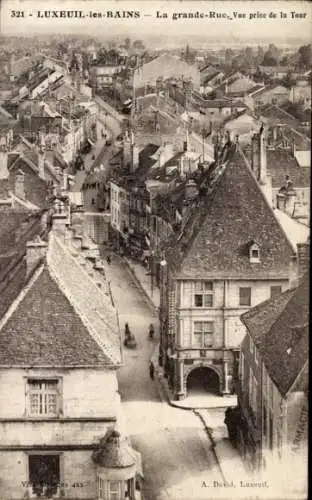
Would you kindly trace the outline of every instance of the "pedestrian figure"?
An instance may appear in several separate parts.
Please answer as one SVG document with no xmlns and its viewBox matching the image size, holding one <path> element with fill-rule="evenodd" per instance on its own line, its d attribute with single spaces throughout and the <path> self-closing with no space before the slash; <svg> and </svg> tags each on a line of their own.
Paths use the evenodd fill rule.
<svg viewBox="0 0 312 500">
<path fill-rule="evenodd" d="M 109 256 L 108 254 L 106 259 L 108 264 L 110 264 L 111 263 L 111 259 L 110 254 Z"/>
<path fill-rule="evenodd" d="M 125 323 L 125 337 L 128 338 L 131 336 L 130 328 L 129 327 L 128 323 Z"/>
<path fill-rule="evenodd" d="M 150 324 L 149 329 L 149 337 L 152 339 L 154 336 L 154 328 L 153 324 Z"/>
<path fill-rule="evenodd" d="M 151 380 L 154 380 L 154 365 L 151 361 L 149 367 L 149 372 Z"/>
</svg>

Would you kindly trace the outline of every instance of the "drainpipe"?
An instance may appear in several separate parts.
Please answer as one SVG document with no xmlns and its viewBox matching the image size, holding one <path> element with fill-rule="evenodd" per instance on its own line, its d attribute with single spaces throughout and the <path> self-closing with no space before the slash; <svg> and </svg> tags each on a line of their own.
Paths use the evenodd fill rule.
<svg viewBox="0 0 312 500">
<path fill-rule="evenodd" d="M 227 339 L 226 324 L 226 320 L 225 313 L 227 305 L 227 282 L 228 281 L 224 280 L 224 286 L 223 284 L 224 289 L 223 298 L 223 346 L 224 350 L 223 352 L 224 374 L 224 388 L 223 393 L 227 393 L 229 392 L 228 387 L 228 362 L 224 360 L 225 354 L 225 350 L 227 346 Z"/>
</svg>

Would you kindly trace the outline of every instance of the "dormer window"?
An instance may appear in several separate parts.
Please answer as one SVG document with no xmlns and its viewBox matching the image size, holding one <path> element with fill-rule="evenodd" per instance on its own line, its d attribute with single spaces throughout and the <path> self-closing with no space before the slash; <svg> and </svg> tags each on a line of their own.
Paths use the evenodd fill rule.
<svg viewBox="0 0 312 500">
<path fill-rule="evenodd" d="M 250 245 L 249 250 L 249 255 L 250 263 L 259 263 L 260 261 L 260 249 L 259 245 L 255 242 L 254 242 Z"/>
</svg>

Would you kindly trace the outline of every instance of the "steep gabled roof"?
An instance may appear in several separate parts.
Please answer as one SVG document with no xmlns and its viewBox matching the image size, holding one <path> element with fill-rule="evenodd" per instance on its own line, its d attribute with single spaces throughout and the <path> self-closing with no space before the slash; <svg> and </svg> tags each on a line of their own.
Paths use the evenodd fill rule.
<svg viewBox="0 0 312 500">
<path fill-rule="evenodd" d="M 310 167 L 300 167 L 296 159 L 289 150 L 277 149 L 267 149 L 267 166 L 272 179 L 272 187 L 280 188 L 285 182 L 286 175 L 288 175 L 293 183 L 294 187 L 310 187 Z"/>
<path fill-rule="evenodd" d="M 294 141 L 298 149 L 309 149 L 311 146 L 311 141 L 309 137 L 304 133 L 299 131 L 298 129 L 301 125 L 300 121 L 280 107 L 272 104 L 268 104 L 260 108 L 259 112 L 261 116 L 261 121 L 266 120 L 276 125 L 284 127 L 285 133 L 292 141 Z"/>
<path fill-rule="evenodd" d="M 290 90 L 280 84 L 269 84 L 271 85 L 267 85 L 259 90 L 256 94 L 255 96 L 256 100 L 258 96 L 262 96 L 264 94 L 268 92 L 275 91 L 275 93 L 278 89 L 278 93 L 287 94 L 291 93 L 290 92 Z"/>
<path fill-rule="evenodd" d="M 183 230 L 179 236 L 170 241 L 167 249 L 170 268 L 178 277 L 193 279 L 207 277 L 216 278 L 241 279 L 288 278 L 289 259 L 293 253 L 292 248 L 276 219 L 272 210 L 268 204 L 241 151 L 231 145 L 228 152 L 228 160 L 210 167 L 206 181 L 206 194 L 198 198 L 186 219 Z M 259 242 L 261 255 L 259 263 L 251 263 L 246 245 L 252 238 Z"/>
<path fill-rule="evenodd" d="M 24 186 L 25 196 L 24 200 L 34 205 L 38 208 L 44 208 L 47 204 L 48 186 L 46 181 L 38 176 L 38 172 L 34 171 L 32 165 L 27 158 L 23 156 L 18 157 L 9 169 L 10 173 L 9 183 L 10 189 L 14 192 L 15 173 L 19 171 L 25 173 L 24 180 Z"/>
<path fill-rule="evenodd" d="M 298 287 L 287 291 L 275 298 L 264 302 L 242 315 L 241 319 L 254 339 L 269 375 L 282 395 L 286 395 L 298 380 L 303 389 L 307 385 L 307 381 L 299 380 L 302 372 L 308 362 L 308 348 L 309 342 L 308 338 L 309 324 L 309 278 L 307 274 L 301 281 Z"/>
<path fill-rule="evenodd" d="M 51 232 L 47 257 L 44 263 L 38 268 L 0 322 L 0 366 L 64 366 L 68 367 L 87 366 L 91 367 L 118 366 L 121 360 L 120 339 L 117 315 L 109 300 L 91 278 L 69 253 L 59 239 Z"/>
<path fill-rule="evenodd" d="M 267 147 L 267 169 L 271 177 L 273 188 L 281 188 L 284 184 L 288 175 L 295 188 L 306 188 L 310 186 L 310 167 L 301 167 L 291 151 L 291 149 L 279 146 L 274 147 Z M 248 144 L 244 151 L 249 160 L 251 161 L 251 148 Z"/>
</svg>

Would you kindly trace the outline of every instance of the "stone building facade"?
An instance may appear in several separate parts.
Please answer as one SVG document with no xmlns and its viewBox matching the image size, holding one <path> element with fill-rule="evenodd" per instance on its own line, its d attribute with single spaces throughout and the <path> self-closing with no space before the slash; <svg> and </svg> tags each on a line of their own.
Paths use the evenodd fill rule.
<svg viewBox="0 0 312 500">
<path fill-rule="evenodd" d="M 261 176 L 262 182 L 260 186 L 240 148 L 227 137 L 216 148 L 216 161 L 207 170 L 198 190 L 198 196 L 194 197 L 183 217 L 180 227 L 163 247 L 160 286 L 161 295 L 160 310 L 161 335 L 160 358 L 176 398 L 183 400 L 191 390 L 204 390 L 220 395 L 234 392 L 234 380 L 238 365 L 239 346 L 245 334 L 245 330 L 239 319 L 241 314 L 253 306 L 288 288 L 289 263 L 293 250 L 278 223 L 266 197 L 265 175 Z M 260 133 L 258 140 L 263 141 Z"/>
</svg>

